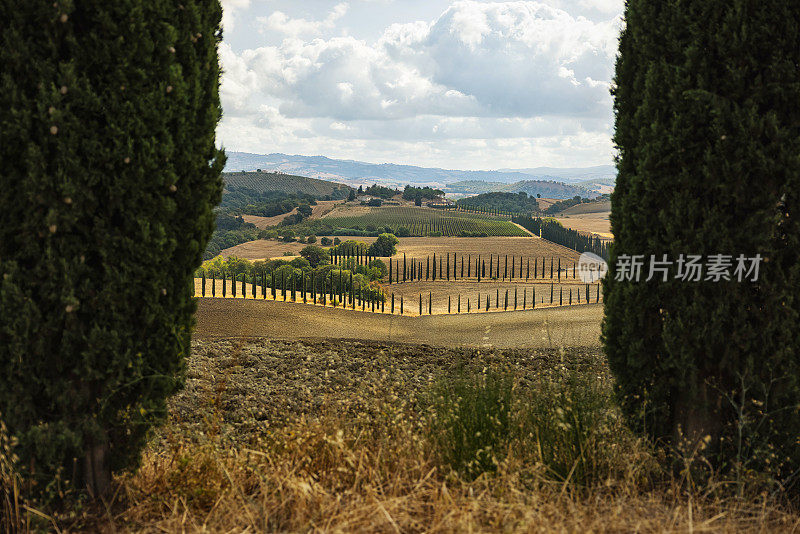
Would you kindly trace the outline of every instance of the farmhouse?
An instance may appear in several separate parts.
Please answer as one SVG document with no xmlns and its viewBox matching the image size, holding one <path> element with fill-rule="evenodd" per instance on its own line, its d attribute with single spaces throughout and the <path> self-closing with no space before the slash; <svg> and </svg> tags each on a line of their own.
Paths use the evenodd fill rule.
<svg viewBox="0 0 800 534">
<path fill-rule="evenodd" d="M 427 203 L 428 208 L 429 207 L 442 209 L 446 209 L 455 207 L 455 203 L 448 199 L 441 197 Z"/>
<path fill-rule="evenodd" d="M 372 206 L 381 206 L 383 202 L 381 198 L 368 195 L 363 195 L 359 196 L 355 199 L 363 205 Z"/>
</svg>

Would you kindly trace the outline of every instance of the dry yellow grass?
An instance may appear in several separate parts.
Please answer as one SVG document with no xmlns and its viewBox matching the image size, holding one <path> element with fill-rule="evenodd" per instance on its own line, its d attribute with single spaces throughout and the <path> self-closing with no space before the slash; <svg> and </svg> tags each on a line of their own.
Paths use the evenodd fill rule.
<svg viewBox="0 0 800 534">
<path fill-rule="evenodd" d="M 666 474 L 659 466 L 659 459 L 647 444 L 614 430 L 605 454 L 612 465 L 598 481 L 583 485 L 555 480 L 543 465 L 530 461 L 531 455 L 511 449 L 496 471 L 469 481 L 438 462 L 426 433 L 426 419 L 414 410 L 412 395 L 401 394 L 408 386 L 397 381 L 396 366 L 389 364 L 379 375 L 378 385 L 354 378 L 350 386 L 331 376 L 329 394 L 321 407 L 281 422 L 277 414 L 257 416 L 240 428 L 235 415 L 245 400 L 255 395 L 255 385 L 231 379 L 251 369 L 259 377 L 253 358 L 261 354 L 274 359 L 281 348 L 273 343 L 260 352 L 236 346 L 227 354 L 205 353 L 208 369 L 190 363 L 190 377 L 201 376 L 201 384 L 182 394 L 183 400 L 172 405 L 171 417 L 144 453 L 139 471 L 116 478 L 117 490 L 108 503 L 79 509 L 77 516 L 39 522 L 51 530 L 99 532 L 735 532 L 798 531 L 800 515 L 788 505 L 759 494 L 730 499 L 714 485 L 707 491 L 695 489 L 683 479 Z M 316 347 L 302 346 L 302 350 L 319 351 L 319 359 L 332 359 L 331 346 L 323 343 Z M 486 364 L 513 359 L 513 354 L 486 355 Z M 335 367 L 342 372 L 352 364 L 343 361 Z M 200 424 L 181 420 L 184 413 Z M 590 364 L 590 372 L 605 372 Z M 517 358 L 527 366 L 531 358 Z M 295 359 L 304 363 L 310 354 Z"/>
<path fill-rule="evenodd" d="M 212 435 L 196 443 L 174 435 L 168 436 L 165 446 L 148 450 L 138 474 L 120 479 L 121 489 L 111 513 L 86 524 L 88 529 L 131 532 L 495 532 L 719 532 L 796 531 L 800 526 L 800 517 L 776 506 L 762 496 L 751 501 L 706 497 L 698 493 L 686 493 L 677 482 L 654 486 L 638 469 L 647 459 L 641 451 L 629 451 L 630 470 L 620 478 L 586 490 L 550 481 L 541 467 L 523 465 L 511 458 L 498 472 L 467 482 L 435 465 L 413 425 L 389 412 L 385 424 L 373 429 L 333 418 L 273 430 L 248 446 L 232 447 L 221 437 Z"/>
</svg>

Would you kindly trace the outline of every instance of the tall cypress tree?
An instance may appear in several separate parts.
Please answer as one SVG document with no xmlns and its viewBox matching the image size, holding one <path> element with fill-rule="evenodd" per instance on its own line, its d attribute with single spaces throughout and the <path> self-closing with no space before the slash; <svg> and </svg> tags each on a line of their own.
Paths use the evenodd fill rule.
<svg viewBox="0 0 800 534">
<path fill-rule="evenodd" d="M 0 1 L 0 66 L 0 165 L 3 185 L 0 194 L 0 393 L 0 413 L 18 442 L 24 474 L 39 479 L 38 488 L 46 488 L 60 467 L 75 486 L 87 487 L 96 495 L 107 491 L 111 472 L 136 464 L 148 429 L 165 416 L 165 398 L 181 388 L 196 304 L 192 298 L 193 276 L 214 226 L 213 206 L 220 201 L 224 155 L 215 147 L 215 129 L 220 115 L 217 49 L 221 11 L 218 0 L 185 0 L 180 8 L 175 2 L 131 1 L 14 2 Z"/>
<path fill-rule="evenodd" d="M 800 320 L 800 233 L 798 207 L 800 191 L 800 71 L 797 67 L 797 51 L 800 47 L 800 5 L 776 0 L 753 3 L 698 0 L 672 4 L 630 0 L 626 9 L 627 26 L 622 35 L 616 71 L 615 107 L 618 180 L 612 198 L 611 228 L 615 236 L 609 272 L 604 281 L 605 309 L 603 340 L 624 412 L 634 428 L 677 445 L 687 439 L 690 447 L 710 435 L 706 456 L 722 468 L 735 464 L 732 436 L 737 432 L 738 407 L 752 424 L 744 425 L 741 444 L 752 468 L 767 468 L 780 479 L 800 468 L 800 452 L 794 441 L 800 429 L 800 413 L 786 407 L 800 404 L 798 324 Z M 656 276 L 651 282 L 616 280 L 619 258 L 628 254 L 661 259 L 665 253 L 672 262 L 687 254 L 732 256 L 763 257 L 758 282 L 732 280 L 688 282 L 677 279 L 674 265 L 666 282 Z M 754 452 L 764 445 L 774 449 L 777 459 L 762 458 Z"/>
</svg>

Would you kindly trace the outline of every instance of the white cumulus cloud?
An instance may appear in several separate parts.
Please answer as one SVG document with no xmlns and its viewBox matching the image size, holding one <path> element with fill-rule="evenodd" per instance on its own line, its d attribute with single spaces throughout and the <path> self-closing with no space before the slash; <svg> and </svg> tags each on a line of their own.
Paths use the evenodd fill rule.
<svg viewBox="0 0 800 534">
<path fill-rule="evenodd" d="M 278 10 L 257 19 L 263 30 L 285 35 L 280 43 L 236 52 L 223 42 L 220 53 L 224 71 L 221 93 L 225 117 L 219 131 L 222 140 L 234 139 L 240 149 L 254 150 L 253 142 L 271 146 L 270 151 L 308 152 L 310 144 L 324 145 L 309 152 L 357 158 L 359 153 L 388 154 L 418 152 L 421 159 L 442 158 L 444 147 L 462 154 L 466 151 L 475 159 L 526 149 L 529 163 L 557 164 L 561 153 L 583 158 L 599 149 L 611 159 L 611 98 L 609 91 L 621 22 L 621 3 L 614 0 L 558 0 L 495 2 L 456 0 L 434 20 L 389 25 L 377 41 L 369 42 L 336 32 L 337 23 L 349 9 L 346 3 L 335 4 L 321 20 L 295 19 Z M 228 4 L 246 7 L 250 0 L 225 0 Z M 547 153 L 549 158 L 530 161 Z M 232 135 L 234 124 L 241 135 Z M 463 162 L 463 154 L 452 159 Z"/>
</svg>

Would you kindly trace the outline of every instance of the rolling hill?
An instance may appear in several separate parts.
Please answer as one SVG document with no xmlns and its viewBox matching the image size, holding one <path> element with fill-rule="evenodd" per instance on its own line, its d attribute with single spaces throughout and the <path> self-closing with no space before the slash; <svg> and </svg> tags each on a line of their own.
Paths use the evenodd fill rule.
<svg viewBox="0 0 800 534">
<path fill-rule="evenodd" d="M 268 191 L 280 191 L 288 194 L 297 193 L 311 195 L 319 199 L 328 199 L 335 200 L 347 198 L 351 188 L 344 184 L 306 177 L 272 172 L 243 172 L 223 173 L 223 180 L 227 186 L 243 187 L 257 191 L 261 193 Z"/>
<path fill-rule="evenodd" d="M 506 185 L 529 181 L 561 182 L 575 185 L 583 180 L 589 183 L 613 181 L 616 176 L 616 169 L 609 165 L 584 168 L 547 168 L 484 170 L 471 171 L 421 167 L 388 163 L 378 164 L 352 160 L 342 160 L 319 156 L 288 155 L 279 153 L 269 154 L 255 154 L 231 151 L 227 153 L 226 170 L 230 172 L 251 171 L 258 169 L 338 181 L 352 186 L 377 184 L 389 187 L 401 187 L 406 184 L 435 186 L 439 187 L 464 181 L 495 183 Z M 493 191 L 502 191 L 502 189 L 493 188 L 488 190 L 470 192 L 470 194 Z M 594 187 L 584 187 L 591 191 Z"/>
<path fill-rule="evenodd" d="M 448 195 L 462 197 L 493 192 L 510 193 L 517 193 L 524 192 L 533 197 L 540 195 L 545 198 L 567 199 L 576 196 L 591 198 L 599 195 L 595 191 L 576 185 L 570 185 L 555 181 L 533 180 L 524 180 L 518 182 L 507 184 L 496 182 L 470 181 L 462 181 L 447 185 L 444 189 Z"/>
</svg>

